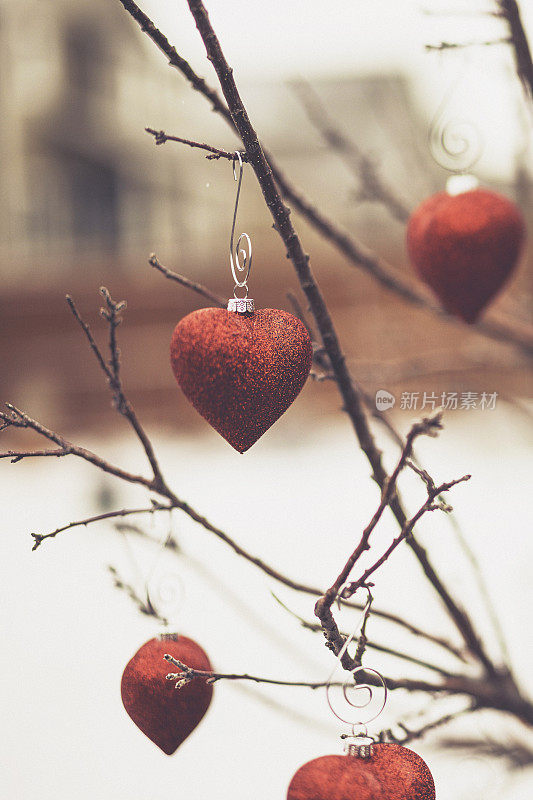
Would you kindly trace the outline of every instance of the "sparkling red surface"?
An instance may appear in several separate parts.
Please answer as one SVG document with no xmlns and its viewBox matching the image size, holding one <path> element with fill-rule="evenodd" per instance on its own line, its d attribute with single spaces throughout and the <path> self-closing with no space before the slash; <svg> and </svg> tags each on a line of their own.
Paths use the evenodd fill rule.
<svg viewBox="0 0 533 800">
<path fill-rule="evenodd" d="M 445 192 L 438 193 L 425 200 L 412 214 L 407 229 L 407 241 L 410 257 L 419 276 L 436 294 L 444 309 L 470 323 L 474 322 L 485 307 L 503 287 L 516 266 L 524 236 L 524 222 L 521 212 L 513 202 L 500 194 L 484 189 L 477 189 L 452 196 Z"/>
<path fill-rule="evenodd" d="M 179 689 L 175 689 L 175 681 L 166 681 L 166 674 L 180 671 L 163 658 L 166 652 L 194 669 L 212 671 L 209 659 L 201 647 L 191 639 L 175 634 L 151 639 L 142 646 L 128 663 L 122 675 L 121 689 L 122 701 L 127 712 L 138 728 L 162 750 L 168 755 L 172 754 L 197 726 L 205 714 L 211 701 L 213 686 L 198 678 Z"/>
<path fill-rule="evenodd" d="M 238 451 L 242 453 L 251 447 L 289 407 L 301 390 L 308 376 L 312 359 L 312 345 L 306 329 L 299 319 L 285 311 L 266 309 L 243 315 L 216 308 L 205 308 L 190 314 L 180 321 L 176 327 L 171 342 L 171 363 L 174 374 L 184 394 L 200 414 Z"/>
<path fill-rule="evenodd" d="M 373 755 L 367 760 L 355 756 L 337 755 L 323 756 L 307 763 L 296 772 L 288 789 L 287 800 L 435 800 L 435 788 L 433 778 L 427 765 L 418 755 L 409 749 L 395 744 L 378 744 L 373 746 Z"/>
</svg>

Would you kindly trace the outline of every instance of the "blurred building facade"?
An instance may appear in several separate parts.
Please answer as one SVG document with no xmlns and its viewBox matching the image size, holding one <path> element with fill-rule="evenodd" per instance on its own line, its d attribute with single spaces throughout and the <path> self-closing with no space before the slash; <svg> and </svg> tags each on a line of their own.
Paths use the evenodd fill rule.
<svg viewBox="0 0 533 800">
<path fill-rule="evenodd" d="M 165 117 L 165 109 L 176 103 L 181 89 L 164 63 L 155 56 L 117 4 L 101 0 L 11 0 L 0 5 L 0 131 L 2 155 L 0 162 L 0 272 L 4 286 L 20 284 L 38 277 L 43 282 L 92 268 L 103 260 L 125 261 L 146 239 L 166 245 L 180 239 L 179 223 L 185 187 L 171 150 L 153 160 L 143 128 L 151 114 Z"/>
<path fill-rule="evenodd" d="M 74 421 L 98 405 L 106 388 L 84 362 L 90 358 L 64 306 L 64 291 L 73 293 L 98 327 L 98 286 L 104 284 L 129 301 L 128 324 L 122 329 L 125 370 L 130 386 L 149 412 L 166 406 L 173 416 L 177 392 L 167 366 L 167 340 L 175 320 L 202 301 L 149 270 L 146 257 L 154 250 L 170 268 L 207 283 L 221 293 L 231 290 L 227 252 L 235 189 L 228 161 L 207 161 L 201 152 L 170 143 L 156 148 L 144 128 L 149 126 L 232 150 L 237 142 L 227 127 L 169 66 L 118 3 L 101 0 L 3 0 L 0 4 L 0 282 L 0 387 L 4 396 L 38 413 L 42 409 Z M 338 322 L 347 353 L 378 388 L 381 364 L 392 363 L 392 374 L 402 376 L 402 359 L 416 375 L 432 363 L 448 364 L 447 371 L 470 369 L 473 351 L 481 372 L 493 349 L 462 328 L 452 328 L 400 302 L 364 274 L 350 266 L 301 219 L 295 220 Z M 339 224 L 409 275 L 404 243 L 404 225 L 362 191 L 364 187 L 315 129 L 291 85 L 242 83 L 244 98 L 258 131 L 292 182 Z M 349 135 L 410 210 L 425 196 L 444 187 L 446 173 L 434 164 L 427 150 L 427 126 L 414 105 L 406 77 L 382 74 L 321 79 L 313 84 L 333 123 Z M 247 170 L 237 224 L 254 239 L 253 292 L 261 305 L 287 305 L 286 290 L 297 285 L 256 183 Z M 522 170 L 516 186 L 497 187 L 509 195 L 518 194 L 528 222 L 532 223 L 531 177 Z M 503 301 L 522 313 L 531 285 L 530 258 L 517 282 L 518 292 Z M 500 370 L 510 353 L 502 350 L 496 371 Z M 427 352 L 419 360 L 421 341 Z"/>
</svg>

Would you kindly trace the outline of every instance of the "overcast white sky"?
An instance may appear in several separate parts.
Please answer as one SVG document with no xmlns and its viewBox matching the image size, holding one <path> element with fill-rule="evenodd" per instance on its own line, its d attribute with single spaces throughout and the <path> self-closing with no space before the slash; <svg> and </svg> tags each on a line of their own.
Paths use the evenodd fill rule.
<svg viewBox="0 0 533 800">
<path fill-rule="evenodd" d="M 352 0 L 338 0 L 334 3 L 326 3 L 322 0 L 271 0 L 267 3 L 257 0 L 207 0 L 206 6 L 227 55 L 235 68 L 255 77 L 289 77 L 298 71 L 310 74 L 357 72 L 377 69 L 419 66 L 424 44 L 437 42 L 443 39 L 454 41 L 491 37 L 492 32 L 502 30 L 502 23 L 475 11 L 493 10 L 495 4 L 489 0 Z M 175 3 L 168 3 L 161 0 L 146 0 L 143 6 L 181 48 L 186 47 L 189 55 L 201 57 L 203 51 L 185 0 Z M 525 22 L 533 25 L 532 3 L 522 3 Z M 429 11 L 445 10 L 445 15 L 425 14 Z"/>
<path fill-rule="evenodd" d="M 281 81 L 296 77 L 344 76 L 376 71 L 405 71 L 414 78 L 417 98 L 429 121 L 451 85 L 462 75 L 450 114 L 464 116 L 464 110 L 479 129 L 485 142 L 484 156 L 479 165 L 480 172 L 494 179 L 507 179 L 512 172 L 515 153 L 527 145 L 530 135 L 519 83 L 514 77 L 511 51 L 506 45 L 427 54 L 423 45 L 444 40 L 454 42 L 492 39 L 507 35 L 504 23 L 482 12 L 494 10 L 495 4 L 489 0 L 339 0 L 333 4 L 310 0 L 208 0 L 206 5 L 227 57 L 241 83 L 252 81 Z M 185 1 L 168 3 L 163 0 L 147 0 L 142 5 L 178 49 L 200 73 L 216 81 Z M 521 2 L 523 16 L 528 30 L 533 33 L 533 2 Z"/>
</svg>

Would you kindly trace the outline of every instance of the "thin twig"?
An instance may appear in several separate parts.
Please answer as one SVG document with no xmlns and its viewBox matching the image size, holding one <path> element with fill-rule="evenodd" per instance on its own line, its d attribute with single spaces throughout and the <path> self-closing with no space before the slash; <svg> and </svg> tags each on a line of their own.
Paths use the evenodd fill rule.
<svg viewBox="0 0 533 800">
<path fill-rule="evenodd" d="M 218 307 L 227 308 L 227 299 L 217 295 L 204 286 L 196 282 L 169 269 L 161 264 L 155 254 L 151 254 L 149 258 L 149 264 L 164 275 L 168 279 L 172 280 L 204 297 Z"/>
<path fill-rule="evenodd" d="M 9 426 L 17 428 L 31 429 L 40 435 L 56 444 L 64 451 L 65 455 L 74 455 L 92 464 L 103 471 L 128 482 L 142 485 L 151 490 L 156 491 L 153 480 L 134 474 L 114 465 L 92 452 L 82 447 L 75 445 L 30 417 L 12 404 L 6 403 L 10 413 L 0 411 L 0 418 Z M 40 455 L 43 451 L 34 451 L 35 455 Z M 24 457 L 28 457 L 25 452 Z"/>
<path fill-rule="evenodd" d="M 133 586 L 125 581 L 119 574 L 115 567 L 109 565 L 108 569 L 113 579 L 115 588 L 125 592 L 128 596 L 135 604 L 143 615 L 154 617 L 165 625 L 168 624 L 168 620 L 158 613 L 157 609 L 153 605 L 148 594 L 145 599 L 139 596 Z"/>
<path fill-rule="evenodd" d="M 383 488 L 381 501 L 376 512 L 362 534 L 359 542 L 333 584 L 315 604 L 315 614 L 321 622 L 327 646 L 338 656 L 343 649 L 346 639 L 341 635 L 331 609 L 339 593 L 342 599 L 349 599 L 359 588 L 366 587 L 368 578 L 387 560 L 399 544 L 410 536 L 417 521 L 428 511 L 438 507 L 443 508 L 442 504 L 434 505 L 436 497 L 466 478 L 436 487 L 431 478 L 425 471 L 419 470 L 427 486 L 428 499 L 411 520 L 405 522 L 400 533 L 377 562 L 363 573 L 360 579 L 341 590 L 356 563 L 370 546 L 369 541 L 385 509 L 389 504 L 396 491 L 396 485 L 401 472 L 409 462 L 415 440 L 422 435 L 436 436 L 441 427 L 441 414 L 437 414 L 433 417 L 425 419 L 413 426 L 407 436 L 405 445 L 399 460 L 393 472 Z M 341 660 L 345 669 L 352 670 L 354 666 L 354 659 L 345 651 Z"/>
<path fill-rule="evenodd" d="M 474 697 L 477 708 L 492 708 L 500 710 L 504 697 L 511 705 L 513 713 L 529 724 L 533 719 L 533 705 L 519 697 L 506 697 L 497 685 L 476 679 L 463 676 L 438 683 L 432 683 L 427 681 L 407 679 L 384 678 L 387 688 L 392 691 L 403 690 L 410 692 L 422 692 L 437 695 L 462 695 Z M 223 673 L 211 671 L 197 670 L 166 653 L 163 658 L 178 668 L 180 672 L 167 674 L 167 679 L 175 681 L 178 690 L 196 678 L 212 683 L 220 680 L 243 681 L 276 685 L 316 689 L 329 686 L 353 687 L 354 682 L 330 681 L 313 682 L 280 680 L 241 673 Z M 381 685 L 381 683 L 371 671 L 357 677 L 370 685 Z"/>
<path fill-rule="evenodd" d="M 356 650 L 353 658 L 353 662 L 356 667 L 361 667 L 363 657 L 366 651 L 368 640 L 366 632 L 372 609 L 374 599 L 371 591 L 371 587 L 374 584 L 366 583 L 365 587 L 368 593 L 368 600 L 364 610 L 363 618 L 361 624 L 357 640 Z"/>
<path fill-rule="evenodd" d="M 83 526 L 85 527 L 93 523 L 105 520 L 140 514 L 152 514 L 158 511 L 172 511 L 172 506 L 163 505 L 153 502 L 152 506 L 148 508 L 124 509 L 111 511 L 92 516 L 85 519 L 71 522 L 58 528 L 52 532 L 47 534 L 42 534 L 30 533 L 34 540 L 32 551 L 36 549 L 44 540 L 56 537 L 59 534 L 70 529 Z"/>
<path fill-rule="evenodd" d="M 107 378 L 114 397 L 116 410 L 127 419 L 142 445 L 153 472 L 152 488 L 169 496 L 169 491 L 162 474 L 151 442 L 141 425 L 131 404 L 125 395 L 119 372 L 120 359 L 116 337 L 116 328 L 120 323 L 120 313 L 125 309 L 125 301 L 117 302 L 113 301 L 106 287 L 101 287 L 100 292 L 106 300 L 107 308 L 103 310 L 103 315 L 110 325 L 110 365 L 106 364 L 105 360 L 93 336 L 89 326 L 82 318 L 72 298 L 68 294 L 66 298 L 70 309 L 82 329 L 101 368 Z"/>
<path fill-rule="evenodd" d="M 442 484 L 434 489 L 428 491 L 428 499 L 408 522 L 400 533 L 392 542 L 380 558 L 370 567 L 366 569 L 358 580 L 349 584 L 342 592 L 343 599 L 347 599 L 353 595 L 358 589 L 366 584 L 368 579 L 382 564 L 386 562 L 396 548 L 411 535 L 413 528 L 419 520 L 426 512 L 436 510 L 448 511 L 452 508 L 439 501 L 435 502 L 438 497 L 460 483 L 470 480 L 471 475 L 464 475 L 464 476 Z"/>
<path fill-rule="evenodd" d="M 339 226 L 295 189 L 277 166 L 272 155 L 265 151 L 276 182 L 284 198 L 289 201 L 302 216 L 354 266 L 368 274 L 386 289 L 411 304 L 428 311 L 450 324 L 462 326 L 462 322 L 433 301 L 425 291 L 404 278 L 401 273 Z M 512 345 L 529 358 L 533 357 L 533 325 L 503 315 L 500 311 L 498 317 L 480 320 L 471 325 L 471 329 L 492 340 Z M 215 108 L 229 123 L 233 127 L 231 118 L 222 105 L 222 110 Z M 164 140 L 179 141 L 178 137 L 173 137 L 160 132 L 164 136 Z"/>
<path fill-rule="evenodd" d="M 497 611 L 495 604 L 484 576 L 479 562 L 465 535 L 453 514 L 449 514 L 449 520 L 459 544 L 465 556 L 470 564 L 479 593 L 484 603 L 495 635 L 498 642 L 503 663 L 510 672 L 511 670 L 511 658 L 506 639 L 505 632 Z"/>
<path fill-rule="evenodd" d="M 161 511 L 168 512 L 174 509 L 181 510 L 204 528 L 222 540 L 226 544 L 238 555 L 278 582 L 293 590 L 319 597 L 324 593 L 321 589 L 295 581 L 272 567 L 262 560 L 252 555 L 226 534 L 192 509 L 188 504 L 171 501 L 167 504 L 159 504 L 153 501 L 151 507 L 136 509 L 124 509 L 108 512 L 64 525 L 48 534 L 31 534 L 35 540 L 33 550 L 46 539 L 53 538 L 60 533 L 81 526 L 86 526 L 103 520 L 141 514 L 151 514 Z M 423 638 L 445 649 L 464 663 L 464 654 L 447 640 L 425 631 L 409 622 L 400 616 L 373 608 L 373 614 L 405 629 L 415 636 Z M 177 550 L 175 540 L 170 537 L 164 544 L 168 549 Z M 341 601 L 347 607 L 362 611 L 362 606 L 357 603 Z M 144 532 L 140 529 L 134 527 L 133 532 L 145 536 Z"/>
<path fill-rule="evenodd" d="M 469 474 L 460 478 L 440 485 L 432 490 L 428 490 L 428 498 L 413 517 L 407 522 L 400 533 L 392 542 L 379 559 L 370 567 L 366 569 L 358 580 L 347 585 L 341 592 L 341 599 L 349 599 L 359 588 L 366 587 L 369 577 L 387 561 L 397 547 L 410 536 L 415 525 L 425 513 L 438 509 L 446 511 L 449 507 L 439 502 L 435 503 L 436 498 L 457 484 L 470 479 Z M 331 610 L 328 593 L 318 600 L 314 612 L 321 622 L 327 646 L 338 656 L 345 644 L 345 638 L 340 632 Z M 345 669 L 352 670 L 357 665 L 346 651 L 342 657 L 342 663 Z"/>
<path fill-rule="evenodd" d="M 219 673 L 211 671 L 196 670 L 186 665 L 182 662 L 168 654 L 163 655 L 168 662 L 180 669 L 180 673 L 170 673 L 165 676 L 167 680 L 177 681 L 175 688 L 179 689 L 196 678 L 204 679 L 206 683 L 212 684 L 220 680 L 241 680 L 274 685 L 283 686 L 302 687 L 314 689 L 323 688 L 329 685 L 327 681 L 314 682 L 300 681 L 291 681 L 267 678 L 247 674 L 225 673 Z M 353 685 L 346 682 L 337 682 L 331 685 L 342 686 Z"/>
<path fill-rule="evenodd" d="M 370 548 L 369 540 L 372 534 L 395 493 L 398 479 L 401 472 L 405 468 L 412 453 L 414 443 L 419 436 L 424 435 L 434 437 L 442 427 L 442 413 L 437 413 L 432 417 L 424 419 L 420 422 L 413 425 L 407 436 L 401 455 L 395 468 L 383 489 L 381 500 L 377 509 L 369 523 L 364 530 L 357 546 L 348 560 L 334 583 L 319 602 L 330 608 L 355 565 L 364 552 Z"/>
<path fill-rule="evenodd" d="M 0 452 L 0 459 L 9 458 L 13 464 L 30 457 L 62 457 L 70 454 L 69 450 L 61 447 L 56 449 L 31 451 L 13 451 L 9 450 L 5 452 Z M 1 428 L 8 426 L 5 425 Z"/>
<path fill-rule="evenodd" d="M 376 201 L 383 204 L 395 218 L 404 223 L 408 220 L 410 212 L 405 204 L 385 182 L 378 172 L 374 161 L 360 150 L 353 140 L 344 134 L 329 116 L 325 106 L 311 84 L 302 80 L 290 84 L 303 106 L 311 123 L 315 126 L 326 143 L 331 149 L 339 154 L 362 187 L 357 196 L 364 200 Z"/>
<path fill-rule="evenodd" d="M 168 135 L 162 130 L 156 130 L 148 127 L 144 130 L 155 137 L 155 145 L 161 145 L 169 141 L 171 141 L 187 145 L 193 148 L 200 149 L 208 152 L 207 159 L 212 160 L 217 160 L 221 158 L 233 161 L 235 160 L 235 152 L 231 152 L 214 147 L 205 143 L 200 143 L 196 141 L 172 135 Z M 241 159 L 244 163 L 248 161 L 245 153 L 241 153 Z"/>
<path fill-rule="evenodd" d="M 429 8 L 420 8 L 420 13 L 427 16 L 446 17 L 473 17 L 477 19 L 486 16 L 499 18 L 502 14 L 497 11 L 478 9 L 472 10 L 464 8 L 456 8 L 452 9 L 440 8 L 435 9 Z"/>
<path fill-rule="evenodd" d="M 424 46 L 427 51 L 440 51 L 452 49 L 463 49 L 473 47 L 483 47 L 502 44 L 508 44 L 512 42 L 512 39 L 508 37 L 504 37 L 496 39 L 483 41 L 474 41 L 457 43 L 455 42 L 445 42 L 443 41 L 437 44 L 428 44 Z"/>
<path fill-rule="evenodd" d="M 165 679 L 175 681 L 178 690 L 196 678 L 204 680 L 208 683 L 214 683 L 220 680 L 245 681 L 283 686 L 299 687 L 315 689 L 331 686 L 337 686 L 350 688 L 354 686 L 354 681 L 321 681 L 315 682 L 282 680 L 252 675 L 245 673 L 224 673 L 194 669 L 169 654 L 165 654 L 164 659 L 180 669 L 180 673 L 168 673 Z M 437 693 L 442 692 L 456 694 L 467 693 L 466 684 L 460 684 L 461 679 L 456 683 L 444 684 L 434 684 L 424 681 L 405 679 L 387 678 L 385 680 L 388 690 L 402 689 L 413 692 L 420 691 Z M 364 678 L 365 682 L 374 683 L 376 679 L 368 672 Z"/>
</svg>

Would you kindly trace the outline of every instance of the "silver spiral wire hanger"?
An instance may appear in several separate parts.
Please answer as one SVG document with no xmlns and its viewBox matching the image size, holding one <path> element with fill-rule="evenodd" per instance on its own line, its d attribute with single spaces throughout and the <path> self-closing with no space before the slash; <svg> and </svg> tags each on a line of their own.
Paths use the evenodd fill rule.
<svg viewBox="0 0 533 800">
<path fill-rule="evenodd" d="M 467 71 L 468 64 L 465 60 L 459 74 L 448 88 L 431 121 L 428 132 L 428 142 L 431 155 L 436 164 L 455 175 L 464 176 L 476 165 L 483 153 L 485 142 L 479 129 L 470 119 L 459 117 L 450 117 L 448 113 L 454 97 Z"/>
<path fill-rule="evenodd" d="M 174 618 L 177 612 L 183 603 L 185 595 L 184 585 L 181 576 L 172 571 L 164 570 L 160 568 L 163 555 L 168 545 L 174 538 L 174 529 L 175 517 L 170 510 L 169 515 L 169 525 L 168 530 L 163 529 L 162 535 L 157 543 L 157 551 L 151 570 L 146 577 L 146 594 L 148 602 L 157 612 L 158 616 L 166 628 L 170 623 L 170 617 Z"/>
<path fill-rule="evenodd" d="M 327 703 L 333 714 L 342 722 L 350 725 L 350 733 L 341 734 L 341 738 L 359 740 L 358 744 L 348 745 L 347 752 L 365 758 L 371 757 L 374 738 L 368 735 L 367 725 L 377 719 L 383 711 L 387 703 L 388 691 L 385 679 L 378 671 L 368 667 L 358 666 L 349 671 L 355 682 L 340 684 L 334 680 L 337 672 L 346 673 L 342 665 L 342 660 L 350 645 L 362 628 L 370 610 L 373 600 L 369 587 L 364 587 L 368 593 L 368 598 L 362 616 L 351 635 L 347 637 L 337 657 L 335 666 L 327 681 L 326 692 Z M 384 690 L 382 700 L 376 703 L 375 689 L 380 687 Z M 371 715 L 364 720 L 361 715 L 365 709 L 369 709 Z M 334 697 L 334 692 L 340 689 L 340 696 Z M 366 744 L 360 744 L 361 740 L 366 740 Z M 339 698 L 342 703 L 342 709 L 338 702 Z"/>
<path fill-rule="evenodd" d="M 162 572 L 160 568 L 161 558 L 168 544 L 174 537 L 174 517 L 170 511 L 169 529 L 163 528 L 163 532 L 158 539 L 150 537 L 152 542 L 156 545 L 156 552 L 148 571 L 144 572 L 139 565 L 139 561 L 130 543 L 127 532 L 122 531 L 122 541 L 132 568 L 136 577 L 136 582 L 140 589 L 136 593 L 140 601 L 139 606 L 142 612 L 158 619 L 166 629 L 169 624 L 169 617 L 174 616 L 183 602 L 185 594 L 183 582 L 180 576 L 173 572 Z"/>
<path fill-rule="evenodd" d="M 228 310 L 239 313 L 254 312 L 254 301 L 248 297 L 248 281 L 252 265 L 253 254 L 250 236 L 244 232 L 240 234 L 236 246 L 234 242 L 236 222 L 244 168 L 240 151 L 235 151 L 232 164 L 234 180 L 238 183 L 231 230 L 229 251 L 231 272 L 234 280 L 234 297 L 228 301 Z M 244 297 L 238 297 L 237 291 L 244 289 Z M 239 174 L 237 174 L 236 163 L 239 163 Z M 240 246 L 244 242 L 246 246 Z"/>
</svg>

